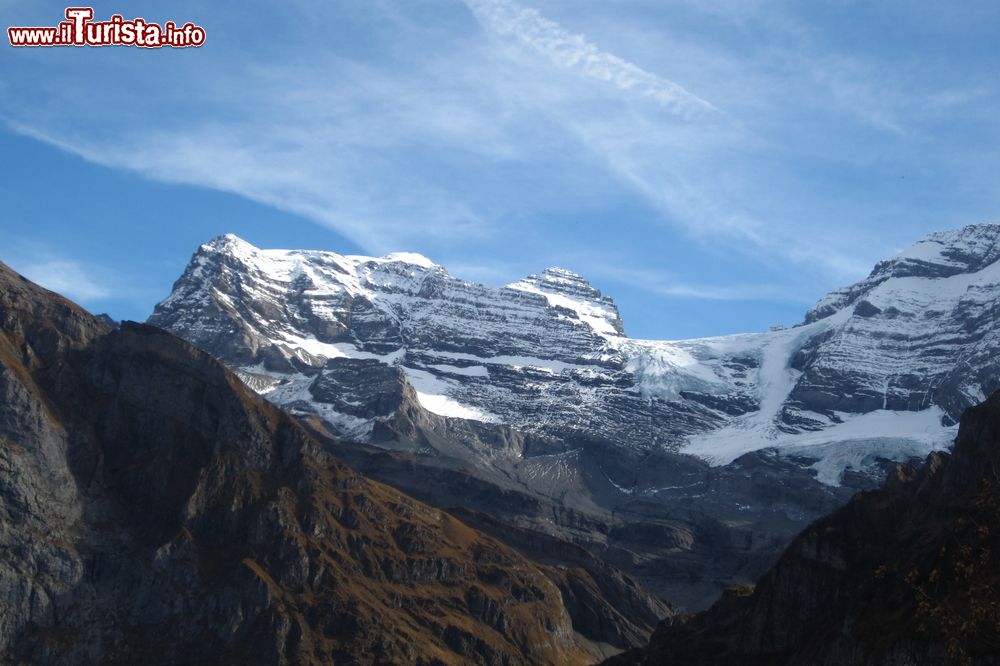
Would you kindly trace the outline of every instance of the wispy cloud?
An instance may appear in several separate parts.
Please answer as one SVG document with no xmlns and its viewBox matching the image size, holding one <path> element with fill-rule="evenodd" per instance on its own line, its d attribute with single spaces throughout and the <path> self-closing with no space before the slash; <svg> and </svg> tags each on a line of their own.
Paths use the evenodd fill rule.
<svg viewBox="0 0 1000 666">
<path fill-rule="evenodd" d="M 7 123 L 11 129 L 105 166 L 128 169 L 155 180 L 207 187 L 240 195 L 316 221 L 346 236 L 372 254 L 422 247 L 438 242 L 456 243 L 489 236 L 489 226 L 467 198 L 450 191 L 440 164 L 426 165 L 436 150 L 492 161 L 514 149 L 501 137 L 493 136 L 486 114 L 474 107 L 464 107 L 446 93 L 430 91 L 423 95 L 416 82 L 343 62 L 308 65 L 277 64 L 216 82 L 216 94 L 226 97 L 226 112 L 244 116 L 225 124 L 208 115 L 192 114 L 174 126 L 150 127 L 119 116 L 116 135 L 110 139 L 103 132 L 75 131 L 56 121 L 46 123 L 25 116 Z M 325 70 L 336 69 L 337 81 L 331 81 Z"/>
<path fill-rule="evenodd" d="M 796 285 L 787 283 L 729 284 L 696 283 L 682 280 L 675 275 L 661 270 L 644 268 L 625 268 L 600 265 L 593 268 L 594 275 L 630 285 L 630 287 L 672 298 L 713 301 L 777 302 L 807 305 L 815 301 L 816 297 Z"/>
<path fill-rule="evenodd" d="M 866 269 L 867 259 L 853 260 L 831 244 L 828 234 L 802 235 L 798 222 L 779 218 L 760 203 L 768 197 L 780 197 L 782 193 L 766 180 L 778 176 L 767 169 L 746 168 L 755 160 L 767 164 L 766 151 L 774 149 L 742 119 L 719 111 L 714 105 L 663 76 L 645 70 L 543 16 L 538 10 L 507 0 L 464 0 L 481 24 L 496 35 L 509 38 L 530 52 L 568 71 L 582 74 L 580 84 L 570 87 L 569 99 L 553 98 L 537 85 L 540 109 L 573 137 L 607 170 L 657 209 L 665 222 L 704 242 L 728 245 L 733 251 L 763 262 L 788 261 L 820 268 L 825 275 L 841 281 L 857 278 Z M 602 98 L 596 79 L 608 83 L 631 98 L 630 103 L 610 108 Z M 787 89 L 761 89 L 754 92 L 766 100 L 790 94 Z M 684 46 L 675 46 L 680 60 L 708 58 L 700 49 L 688 54 Z M 710 55 L 732 69 L 747 66 L 717 54 Z M 521 86 L 529 86 L 535 76 L 522 67 Z M 702 77 L 708 88 L 721 87 L 710 77 Z M 865 113 L 873 118 L 878 110 L 870 103 Z M 778 22 L 782 33 L 798 30 Z M 500 52 L 499 57 L 509 57 L 519 66 L 516 55 Z M 841 84 L 837 94 L 847 96 L 847 83 Z M 863 91 L 858 85 L 852 94 L 859 100 Z M 664 108 L 670 116 L 657 112 Z"/>
<path fill-rule="evenodd" d="M 604 81 L 620 90 L 630 92 L 652 100 L 682 117 L 691 118 L 717 110 L 712 104 L 691 93 L 678 84 L 647 71 L 611 53 L 603 51 L 581 35 L 571 33 L 557 23 L 548 19 L 532 8 L 526 8 L 508 0 L 463 0 L 483 25 L 500 35 L 511 36 L 535 50 L 560 67 L 577 71 L 585 76 Z"/>
<path fill-rule="evenodd" d="M 662 282 L 650 285 L 648 290 L 667 296 L 700 300 L 731 301 L 772 301 L 809 303 L 812 299 L 793 294 L 787 286 L 770 284 L 754 285 L 720 285 L 698 284 L 679 282 Z"/>
<path fill-rule="evenodd" d="M 74 261 L 50 255 L 19 260 L 12 260 L 12 267 L 31 280 L 50 290 L 61 294 L 78 301 L 99 301 L 109 298 L 112 294 L 111 290 L 98 276 L 100 269 Z"/>
</svg>

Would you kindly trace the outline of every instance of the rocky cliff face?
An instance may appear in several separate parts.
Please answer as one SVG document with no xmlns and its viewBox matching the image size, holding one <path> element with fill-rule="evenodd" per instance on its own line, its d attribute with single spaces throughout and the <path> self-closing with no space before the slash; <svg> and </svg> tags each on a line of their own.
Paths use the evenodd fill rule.
<svg viewBox="0 0 1000 666">
<path fill-rule="evenodd" d="M 695 616 L 667 621 L 656 631 L 648 647 L 611 659 L 608 664 L 759 665 L 1000 664 L 1000 514 L 1000 396 L 998 392 L 983 404 L 965 411 L 953 454 L 933 453 L 919 471 L 901 465 L 881 490 L 861 493 L 836 513 L 812 525 L 795 540 L 776 565 L 756 585 L 732 589 L 709 610 Z"/>
<path fill-rule="evenodd" d="M 149 326 L 125 323 L 117 331 L 56 295 L 36 287 L 0 264 L 0 608 L 0 656 L 12 663 L 425 663 L 583 663 L 640 640 L 647 623 L 669 611 L 620 574 L 582 565 L 558 568 L 535 563 L 443 512 L 369 480 L 341 464 L 293 418 L 251 392 L 221 364 L 171 334 Z"/>
</svg>

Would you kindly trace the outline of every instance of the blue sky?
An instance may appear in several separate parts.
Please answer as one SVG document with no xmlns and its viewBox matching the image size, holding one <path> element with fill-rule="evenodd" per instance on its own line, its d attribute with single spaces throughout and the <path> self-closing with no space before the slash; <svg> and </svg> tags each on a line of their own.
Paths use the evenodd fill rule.
<svg viewBox="0 0 1000 666">
<path fill-rule="evenodd" d="M 117 48 L 0 49 L 0 150 L 5 166 L 0 186 L 0 259 L 91 308 L 120 318 L 143 319 L 166 293 L 199 243 L 231 231 L 260 246 L 312 248 L 379 255 L 398 250 L 422 252 L 462 278 L 500 285 L 553 264 L 572 268 L 617 300 L 631 336 L 675 338 L 760 330 L 774 323 L 793 324 L 827 290 L 862 278 L 874 263 L 931 231 L 1000 219 L 999 3 L 643 0 L 405 0 L 164 3 L 94 2 L 97 19 L 120 13 L 156 21 L 196 22 L 208 30 L 205 47 L 178 51 Z M 0 0 L 4 26 L 57 24 L 65 4 Z"/>
</svg>

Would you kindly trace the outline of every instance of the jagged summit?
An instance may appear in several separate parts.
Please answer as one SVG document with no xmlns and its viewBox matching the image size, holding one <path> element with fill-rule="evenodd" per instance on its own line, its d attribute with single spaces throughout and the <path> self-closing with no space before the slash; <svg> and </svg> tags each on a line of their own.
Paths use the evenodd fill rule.
<svg viewBox="0 0 1000 666">
<path fill-rule="evenodd" d="M 602 300 L 601 292 L 595 288 L 581 275 L 568 269 L 557 267 L 549 267 L 540 273 L 527 276 L 519 281 L 509 284 L 510 288 L 530 290 L 525 287 L 532 287 L 539 290 L 553 293 L 574 294 L 595 300 Z M 610 301 L 610 298 L 605 297 L 605 300 Z"/>
<path fill-rule="evenodd" d="M 899 266 L 906 265 L 946 269 L 941 276 L 952 275 L 961 272 L 976 272 L 1000 259 L 1000 224 L 989 223 L 969 225 L 957 229 L 933 233 L 910 246 L 888 261 L 878 265 L 873 273 L 878 273 L 884 264 Z M 893 275 L 903 276 L 894 270 Z"/>
<path fill-rule="evenodd" d="M 543 271 L 544 274 L 555 277 L 556 278 L 563 277 L 571 279 L 577 279 L 581 280 L 583 279 L 581 275 L 569 269 L 556 266 L 550 266 Z"/>
<path fill-rule="evenodd" d="M 612 301 L 569 271 L 551 270 L 525 280 L 513 288 L 494 288 L 458 279 L 420 255 L 394 254 L 378 259 L 317 251 L 261 250 L 230 234 L 201 246 L 170 295 L 158 307 L 149 321 L 177 332 L 257 378 L 256 385 L 282 404 L 304 405 L 334 392 L 334 375 L 365 362 L 402 370 L 426 408 L 441 415 L 493 422 L 515 421 L 534 391 L 516 385 L 524 375 L 555 376 L 566 372 L 601 373 L 621 355 L 602 343 L 607 337 L 622 337 L 620 317 Z M 336 423 L 340 432 L 356 435 L 387 414 L 371 414 L 338 400 L 338 409 L 324 409 L 325 418 Z M 263 373 L 287 373 L 292 383 L 260 378 Z M 326 377 L 324 391 L 314 382 L 318 371 Z M 509 395 L 497 401 L 497 389 Z M 478 393 L 474 398 L 464 395 L 470 389 Z"/>
<path fill-rule="evenodd" d="M 541 284 L 547 284 L 556 289 L 565 288 L 572 290 L 581 289 L 588 291 L 596 291 L 583 276 L 569 269 L 555 266 L 550 266 L 538 274 L 527 276 L 523 281 L 533 282 Z"/>
<path fill-rule="evenodd" d="M 418 253 L 406 252 L 394 252 L 383 256 L 380 260 L 392 262 L 397 262 L 419 266 L 426 268 L 430 268 L 438 266 L 437 264 L 425 256 Z"/>
<path fill-rule="evenodd" d="M 615 336 L 624 336 L 624 331 L 620 315 L 612 299 L 604 295 L 580 275 L 567 269 L 556 267 L 549 267 L 539 274 L 528 276 L 507 286 L 511 289 L 544 295 L 551 306 L 565 308 L 573 312 L 596 332 L 602 335 Z"/>
<path fill-rule="evenodd" d="M 991 267 L 1000 259 L 1000 224 L 978 224 L 947 231 L 933 233 L 906 248 L 891 258 L 877 263 L 867 278 L 855 284 L 834 290 L 819 300 L 806 314 L 805 322 L 809 323 L 828 316 L 845 307 L 853 305 L 891 279 L 912 278 L 935 280 L 975 274 Z M 986 279 L 993 280 L 993 275 L 983 275 Z"/>
<path fill-rule="evenodd" d="M 441 267 L 425 256 L 414 252 L 394 252 L 378 257 L 359 255 L 342 255 L 334 252 L 321 250 L 300 250 L 262 249 L 257 247 L 233 233 L 226 233 L 211 240 L 200 247 L 200 251 L 211 253 L 222 253 L 246 261 L 278 260 L 300 258 L 340 258 L 357 264 L 372 263 L 401 263 L 428 269 Z"/>
<path fill-rule="evenodd" d="M 246 247 L 255 251 L 257 248 L 234 233 L 229 232 L 216 237 L 202 245 L 220 250 Z"/>
<path fill-rule="evenodd" d="M 379 257 L 356 255 L 344 255 L 324 250 L 297 250 L 261 249 L 230 232 L 201 245 L 192 263 L 200 265 L 210 257 L 220 255 L 234 259 L 248 266 L 285 280 L 306 280 L 315 290 L 324 286 L 342 286 L 354 292 L 365 291 L 361 283 L 379 284 L 379 279 L 375 272 L 384 264 L 402 264 L 405 270 L 419 269 L 447 273 L 446 269 L 421 254 L 409 252 L 395 252 Z M 564 268 L 551 267 L 538 274 L 529 276 L 507 286 L 511 289 L 543 295 L 551 306 L 564 308 L 575 313 L 578 319 L 598 334 L 619 336 L 624 334 L 619 313 L 612 299 L 603 295 L 579 274 Z M 384 271 L 399 273 L 398 268 L 383 268 Z M 350 279 L 350 273 L 355 273 L 355 280 Z"/>
</svg>

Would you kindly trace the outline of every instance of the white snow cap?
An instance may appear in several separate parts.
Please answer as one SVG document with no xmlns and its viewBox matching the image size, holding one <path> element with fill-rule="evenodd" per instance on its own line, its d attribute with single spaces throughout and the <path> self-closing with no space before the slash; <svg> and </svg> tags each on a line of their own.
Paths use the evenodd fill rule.
<svg viewBox="0 0 1000 666">
<path fill-rule="evenodd" d="M 423 268 L 432 268 L 440 266 L 422 254 L 411 252 L 393 252 L 380 257 L 375 257 L 360 255 L 341 255 L 330 251 L 316 250 L 261 249 L 232 233 L 227 233 L 213 239 L 200 247 L 204 250 L 222 252 L 243 260 L 264 257 L 277 260 L 285 259 L 291 256 L 327 256 L 348 259 L 355 263 L 391 263 L 395 262 L 414 265 Z"/>
</svg>

